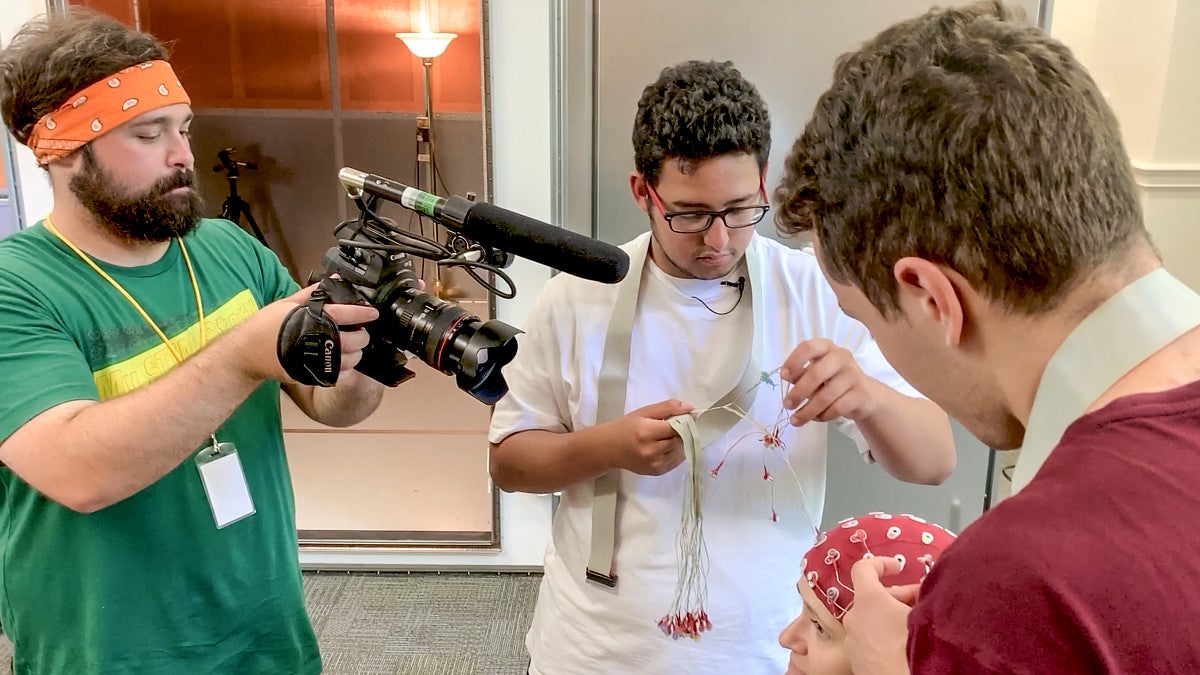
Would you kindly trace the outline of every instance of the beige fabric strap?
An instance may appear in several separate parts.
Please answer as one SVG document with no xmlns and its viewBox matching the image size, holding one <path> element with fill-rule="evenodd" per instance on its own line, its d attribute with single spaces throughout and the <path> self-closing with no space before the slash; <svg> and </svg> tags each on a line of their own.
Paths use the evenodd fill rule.
<svg viewBox="0 0 1200 675">
<path fill-rule="evenodd" d="M 620 284 L 608 328 L 599 378 L 596 423 L 601 424 L 624 416 L 628 377 L 632 327 L 649 246 L 648 237 L 647 244 L 631 254 L 630 272 Z M 719 407 L 739 400 L 750 393 L 760 381 L 761 326 L 764 314 L 762 292 L 755 292 L 755 287 L 762 289 L 760 272 L 752 241 L 745 254 L 748 269 L 749 287 L 753 307 L 754 323 L 751 339 L 752 349 L 738 384 L 708 409 L 696 416 L 696 424 L 683 426 L 696 435 L 684 441 L 693 443 L 695 455 L 699 455 L 702 448 L 718 438 L 740 420 L 736 415 Z M 591 552 L 586 574 L 588 580 L 610 587 L 615 587 L 617 578 L 614 563 L 616 540 L 616 508 L 621 472 L 614 469 L 595 480 L 592 504 L 592 529 Z"/>
<path fill-rule="evenodd" d="M 696 417 L 689 415 L 678 415 L 667 420 L 669 424 L 683 440 L 685 464 L 690 474 L 685 478 L 685 483 L 691 483 L 692 497 L 690 506 L 696 511 L 692 514 L 692 522 L 699 522 L 699 512 L 702 500 L 702 491 L 703 481 L 696 478 L 695 469 L 702 460 L 702 446 L 699 441 L 700 431 L 697 427 Z M 685 497 L 684 508 L 689 506 Z"/>
<path fill-rule="evenodd" d="M 1071 423 L 1083 415 L 1093 402 L 1134 367 L 1200 323 L 1200 296 L 1160 267 L 1127 286 L 1100 306 L 1074 329 L 1048 362 L 1035 395 L 1023 444 L 1012 479 L 1013 495 L 1029 483 Z"/>
</svg>

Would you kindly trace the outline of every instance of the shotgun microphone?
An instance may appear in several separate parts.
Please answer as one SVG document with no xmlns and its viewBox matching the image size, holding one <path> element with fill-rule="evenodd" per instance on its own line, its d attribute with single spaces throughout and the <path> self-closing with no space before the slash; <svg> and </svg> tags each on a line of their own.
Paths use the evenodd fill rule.
<svg viewBox="0 0 1200 675">
<path fill-rule="evenodd" d="M 614 246 L 488 203 L 476 202 L 457 196 L 445 198 L 399 183 L 390 179 L 344 166 L 339 172 L 339 179 L 352 196 L 364 193 L 396 203 L 433 219 L 447 228 L 468 238 L 534 261 L 574 276 L 609 284 L 621 281 L 628 272 L 629 258 L 625 252 Z"/>
</svg>

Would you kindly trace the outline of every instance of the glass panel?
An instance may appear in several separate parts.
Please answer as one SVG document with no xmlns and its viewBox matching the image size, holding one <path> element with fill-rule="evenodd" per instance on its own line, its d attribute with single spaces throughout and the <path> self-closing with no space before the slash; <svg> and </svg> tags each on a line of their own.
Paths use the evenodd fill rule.
<svg viewBox="0 0 1200 675">
<path fill-rule="evenodd" d="M 17 202 L 19 193 L 13 188 L 15 172 L 15 167 L 13 163 L 12 146 L 16 141 L 4 126 L 0 126 L 0 185 L 0 240 L 17 231 L 20 227 L 19 211 Z"/>
<path fill-rule="evenodd" d="M 169 43 L 174 65 L 194 102 L 193 142 L 199 187 L 211 214 L 225 213 L 265 242 L 301 283 L 320 270 L 323 256 L 334 243 L 331 232 L 339 222 L 358 215 L 335 176 L 346 165 L 446 196 L 473 192 L 485 200 L 489 193 L 481 40 L 483 0 L 135 0 L 79 0 L 74 3 L 108 13 Z M 453 380 L 411 357 L 408 366 L 418 377 L 387 392 L 380 411 L 356 427 L 334 430 L 314 424 L 283 396 L 284 430 L 295 489 L 302 548 L 430 546 L 491 547 L 498 544 L 497 505 L 486 470 L 489 409 L 460 391 Z M 488 293 L 464 274 L 437 274 L 433 263 L 417 261 L 429 289 L 442 288 L 470 313 L 485 319 L 492 315 Z M 429 67 L 433 121 L 425 125 L 424 66 L 394 34 L 420 30 L 422 26 L 459 35 Z M 379 210 L 405 228 L 444 241 L 446 231 L 392 203 L 380 203 Z M 234 160 L 246 162 L 234 180 L 219 166 L 218 152 L 235 147 Z"/>
</svg>

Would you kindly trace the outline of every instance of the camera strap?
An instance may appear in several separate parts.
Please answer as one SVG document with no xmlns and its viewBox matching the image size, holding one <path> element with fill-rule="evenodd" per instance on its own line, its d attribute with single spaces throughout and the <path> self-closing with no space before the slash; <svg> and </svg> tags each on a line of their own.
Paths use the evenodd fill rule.
<svg viewBox="0 0 1200 675">
<path fill-rule="evenodd" d="M 631 253 L 629 273 L 619 285 L 607 332 L 598 386 L 596 424 L 608 422 L 625 414 L 632 330 L 644 269 L 647 263 L 651 237 L 647 233 Z M 745 252 L 754 317 L 751 340 L 752 348 L 738 383 L 710 407 L 688 415 L 694 418 L 694 424 L 671 424 L 677 431 L 692 436 L 684 439 L 698 457 L 700 449 L 716 440 L 741 420 L 723 406 L 742 400 L 762 381 L 760 369 L 764 322 L 763 293 L 753 291 L 763 285 L 753 239 Z M 614 557 L 616 542 L 616 507 L 621 471 L 613 469 L 595 480 L 592 504 L 592 528 L 590 558 L 586 571 L 587 580 L 612 588 L 617 580 Z"/>
<path fill-rule="evenodd" d="M 338 326 L 322 309 L 331 298 L 325 289 L 318 287 L 311 294 L 306 304 L 292 310 L 281 324 L 277 345 L 278 358 L 288 375 L 301 384 L 331 387 L 336 384 L 340 368 L 340 338 Z"/>
<path fill-rule="evenodd" d="M 1200 324 L 1200 296 L 1160 267 L 1131 283 L 1103 303 L 1075 327 L 1047 364 L 1036 392 L 1012 481 L 1013 495 L 1028 484 L 1059 441 L 1069 425 L 1081 416 L 1099 397 L 1139 363 Z"/>
</svg>

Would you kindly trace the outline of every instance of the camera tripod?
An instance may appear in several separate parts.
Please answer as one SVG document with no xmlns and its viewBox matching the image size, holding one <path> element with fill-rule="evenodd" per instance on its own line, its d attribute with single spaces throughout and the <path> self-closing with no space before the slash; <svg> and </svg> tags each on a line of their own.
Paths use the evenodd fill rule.
<svg viewBox="0 0 1200 675">
<path fill-rule="evenodd" d="M 241 226 L 243 217 L 253 233 L 262 244 L 269 246 L 250 210 L 250 205 L 237 192 L 237 182 L 241 169 L 254 170 L 258 168 L 257 163 L 238 161 L 232 158 L 237 148 L 230 147 L 219 151 L 217 155 L 219 163 L 212 168 L 214 172 L 225 172 L 229 188 L 229 194 L 222 204 L 219 217 L 229 220 Z"/>
</svg>

